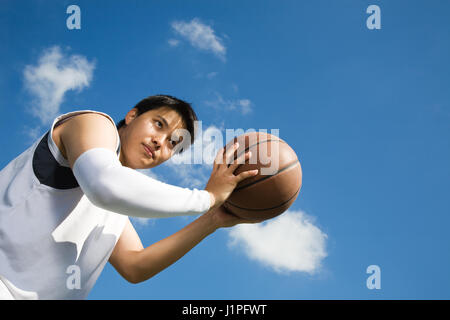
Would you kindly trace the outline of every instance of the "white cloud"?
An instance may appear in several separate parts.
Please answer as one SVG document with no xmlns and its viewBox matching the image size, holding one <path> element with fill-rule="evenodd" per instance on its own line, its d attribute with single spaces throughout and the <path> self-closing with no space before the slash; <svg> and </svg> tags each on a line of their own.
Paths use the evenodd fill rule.
<svg viewBox="0 0 450 320">
<path fill-rule="evenodd" d="M 30 141 L 26 141 L 27 145 L 33 142 L 39 138 L 42 134 L 42 128 L 39 126 L 33 128 L 26 125 L 25 124 L 22 128 L 22 133 L 32 140 Z"/>
<path fill-rule="evenodd" d="M 150 170 L 152 169 L 134 169 L 137 171 L 143 174 L 160 181 L 164 182 L 164 180 L 159 176 L 155 173 Z"/>
<path fill-rule="evenodd" d="M 253 103 L 248 99 L 235 99 L 237 100 L 229 99 L 224 99 L 221 93 L 215 92 L 216 98 L 211 100 L 206 101 L 204 102 L 206 105 L 222 111 L 237 111 L 244 115 L 248 114 L 252 112 Z"/>
<path fill-rule="evenodd" d="M 175 32 L 181 36 L 189 41 L 192 46 L 198 49 L 211 52 L 224 61 L 226 54 L 226 48 L 222 43 L 222 39 L 215 35 L 214 30 L 210 26 L 203 24 L 199 19 L 195 18 L 189 22 L 179 21 L 174 21 L 171 25 Z"/>
<path fill-rule="evenodd" d="M 318 271 L 321 266 L 321 262 L 327 255 L 325 247 L 327 235 L 314 225 L 304 212 L 300 211 L 289 211 L 273 219 L 257 224 L 240 224 L 230 229 L 229 234 L 230 239 L 229 243 L 230 247 L 238 247 L 251 259 L 257 261 L 279 273 L 298 272 L 304 272 L 312 274 Z"/>
<path fill-rule="evenodd" d="M 92 79 L 93 71 L 95 67 L 95 62 L 90 62 L 84 57 L 80 55 L 65 55 L 61 50 L 59 46 L 54 46 L 44 51 L 36 65 L 27 65 L 24 70 L 24 74 L 25 88 L 30 92 L 33 97 L 33 105 L 30 110 L 33 116 L 38 117 L 43 124 L 48 124 L 59 113 L 59 109 L 62 102 L 67 91 L 72 90 L 76 90 L 80 91 L 84 88 L 89 86 Z"/>
<path fill-rule="evenodd" d="M 247 114 L 251 112 L 251 101 L 247 99 L 243 99 L 238 101 L 238 105 L 241 107 L 241 111 L 243 115 Z"/>
<path fill-rule="evenodd" d="M 135 225 L 139 227 L 143 227 L 154 226 L 156 222 L 156 218 L 150 218 L 134 217 L 130 217 L 130 221 Z"/>
<path fill-rule="evenodd" d="M 218 76 L 218 72 L 214 72 L 203 73 L 199 72 L 194 75 L 193 78 L 198 79 L 206 79 L 210 80 Z"/>
<path fill-rule="evenodd" d="M 205 76 L 209 79 L 211 79 L 217 76 L 218 72 L 211 72 L 209 73 Z"/>
<path fill-rule="evenodd" d="M 177 179 L 177 185 L 189 188 L 194 188 L 201 189 L 205 186 L 207 181 L 209 177 L 205 168 L 193 165 L 194 164 L 168 164 L 173 171 L 172 172 Z"/>
<path fill-rule="evenodd" d="M 175 47 L 179 45 L 179 40 L 173 39 L 169 39 L 168 42 L 169 45 L 173 47 Z"/>
</svg>

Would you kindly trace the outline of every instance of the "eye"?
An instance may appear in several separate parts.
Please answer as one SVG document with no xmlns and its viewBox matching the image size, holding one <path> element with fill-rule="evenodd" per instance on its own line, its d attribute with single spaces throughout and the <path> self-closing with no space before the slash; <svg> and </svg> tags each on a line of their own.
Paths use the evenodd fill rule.
<svg viewBox="0 0 450 320">
<path fill-rule="evenodd" d="M 161 128 L 162 128 L 162 122 L 158 120 L 155 120 L 155 122 L 156 122 L 158 127 Z"/>
</svg>

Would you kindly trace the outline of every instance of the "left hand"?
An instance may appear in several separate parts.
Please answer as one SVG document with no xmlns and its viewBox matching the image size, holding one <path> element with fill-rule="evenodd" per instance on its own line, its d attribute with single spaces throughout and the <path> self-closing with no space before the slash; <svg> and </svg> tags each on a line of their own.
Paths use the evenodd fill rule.
<svg viewBox="0 0 450 320">
<path fill-rule="evenodd" d="M 251 157 L 251 151 L 247 151 L 234 160 L 234 154 L 240 145 L 236 142 L 232 147 L 226 146 L 219 150 L 216 156 L 211 174 L 206 186 L 205 190 L 209 192 L 211 197 L 211 209 L 215 209 L 221 206 L 231 194 L 237 185 L 243 180 L 257 175 L 259 170 L 257 169 L 245 171 L 235 175 L 234 172 L 237 168 Z"/>
<path fill-rule="evenodd" d="M 214 222 L 214 223 L 217 228 L 220 228 L 224 227 L 225 228 L 234 226 L 238 224 L 247 223 L 247 224 L 252 223 L 250 224 L 262 222 L 264 220 L 257 221 L 244 219 L 237 216 L 228 211 L 222 204 L 220 207 L 211 210 L 206 213 L 206 214 L 211 215 L 210 216 Z"/>
</svg>

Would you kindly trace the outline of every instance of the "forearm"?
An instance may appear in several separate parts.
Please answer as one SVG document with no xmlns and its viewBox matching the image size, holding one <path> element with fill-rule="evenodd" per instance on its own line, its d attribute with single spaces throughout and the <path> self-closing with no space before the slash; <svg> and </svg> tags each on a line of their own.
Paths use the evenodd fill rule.
<svg viewBox="0 0 450 320">
<path fill-rule="evenodd" d="M 174 234 L 166 238 L 155 243 L 136 254 L 134 265 L 134 278 L 136 282 L 141 282 L 150 278 L 160 272 L 174 263 L 182 257 L 206 237 L 215 231 L 218 227 L 210 215 L 206 214 L 201 216 L 185 227 Z"/>
<path fill-rule="evenodd" d="M 98 207 L 121 214 L 146 218 L 167 217 L 202 214 L 208 211 L 213 202 L 211 195 L 208 191 L 202 190 L 183 188 L 161 182 L 127 167 L 122 166 L 114 152 L 107 149 L 98 148 L 88 150 L 77 159 L 73 167 L 73 172 L 81 188 L 89 200 Z"/>
</svg>

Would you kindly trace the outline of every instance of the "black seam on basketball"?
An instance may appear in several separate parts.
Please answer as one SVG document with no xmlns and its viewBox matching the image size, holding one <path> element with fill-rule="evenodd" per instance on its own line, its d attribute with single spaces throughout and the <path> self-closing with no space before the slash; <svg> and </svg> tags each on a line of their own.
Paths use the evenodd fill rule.
<svg viewBox="0 0 450 320">
<path fill-rule="evenodd" d="M 241 190 L 250 186 L 257 183 L 272 177 L 282 172 L 295 166 L 299 161 L 298 159 L 292 163 L 288 165 L 282 169 L 278 171 L 272 175 L 268 175 L 258 180 L 252 182 L 248 184 L 235 188 L 235 191 L 240 190 Z"/>
<path fill-rule="evenodd" d="M 248 151 L 251 147 L 256 146 L 259 144 L 264 143 L 271 141 L 278 141 L 283 143 L 287 143 L 286 142 L 280 139 L 266 139 L 268 140 L 260 141 L 246 148 L 236 156 L 237 157 L 232 160 L 234 161 L 238 159 L 242 154 Z M 227 167 L 228 167 L 232 164 L 228 164 Z M 240 165 L 242 165 L 241 163 Z"/>
<path fill-rule="evenodd" d="M 280 207 L 287 203 L 297 195 L 301 187 L 299 187 L 295 194 L 286 201 L 274 207 L 270 208 L 259 209 L 247 208 L 241 207 L 236 205 L 232 203 L 227 200 L 226 203 L 240 209 L 251 211 L 265 211 L 275 209 Z"/>
</svg>

